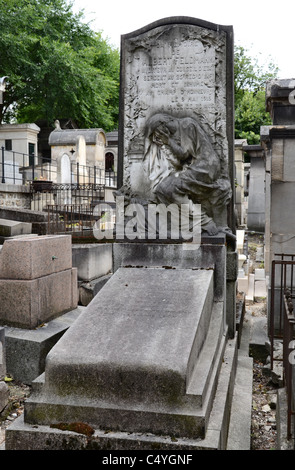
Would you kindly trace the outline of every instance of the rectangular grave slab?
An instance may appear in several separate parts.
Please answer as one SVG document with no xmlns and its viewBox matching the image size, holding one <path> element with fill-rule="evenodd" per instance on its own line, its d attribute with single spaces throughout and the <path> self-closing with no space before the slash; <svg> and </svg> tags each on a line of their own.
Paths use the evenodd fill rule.
<svg viewBox="0 0 295 470">
<path fill-rule="evenodd" d="M 194 368 L 206 337 L 213 307 L 213 270 L 145 268 L 120 268 L 88 306 L 85 312 L 65 334 L 48 354 L 45 373 L 45 386 L 41 395 L 26 404 L 26 422 L 43 424 L 57 421 L 75 421 L 84 416 L 85 421 L 97 427 L 123 431 L 144 432 L 191 437 L 204 434 L 205 420 L 199 408 L 200 397 L 188 392 L 191 379 L 195 384 Z M 82 327 L 84 340 L 80 341 Z"/>
</svg>

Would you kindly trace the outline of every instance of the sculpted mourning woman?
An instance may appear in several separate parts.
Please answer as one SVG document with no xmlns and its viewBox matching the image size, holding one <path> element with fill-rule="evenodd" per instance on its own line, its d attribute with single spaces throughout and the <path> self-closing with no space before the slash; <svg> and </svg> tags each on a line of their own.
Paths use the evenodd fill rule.
<svg viewBox="0 0 295 470">
<path fill-rule="evenodd" d="M 211 235 L 215 235 L 220 231 L 228 231 L 227 220 L 227 206 L 231 199 L 232 193 L 231 187 L 227 172 L 204 131 L 195 119 L 188 117 L 176 118 L 167 114 L 155 114 L 147 121 L 145 140 L 145 148 L 143 162 L 151 184 L 152 197 L 156 203 L 172 204 L 190 204 L 192 212 L 194 204 L 201 204 L 201 221 L 202 229 L 206 231 Z"/>
</svg>

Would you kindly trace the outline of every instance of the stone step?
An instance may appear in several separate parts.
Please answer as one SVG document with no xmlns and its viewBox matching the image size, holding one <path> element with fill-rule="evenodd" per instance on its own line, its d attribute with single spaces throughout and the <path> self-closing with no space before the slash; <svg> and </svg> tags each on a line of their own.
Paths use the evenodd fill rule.
<svg viewBox="0 0 295 470">
<path fill-rule="evenodd" d="M 219 302 L 213 304 L 212 315 L 206 339 L 189 383 L 187 389 L 187 394 L 197 397 L 198 401 L 194 401 L 201 408 L 206 400 L 208 389 L 216 362 L 219 361 L 224 351 L 224 341 L 222 341 L 224 333 L 223 303 Z"/>
<path fill-rule="evenodd" d="M 239 356 L 238 358 L 236 378 L 234 387 L 233 400 L 232 404 L 228 439 L 227 444 L 227 450 L 250 450 L 251 444 L 251 423 L 252 401 L 253 366 L 253 358 L 243 356 Z"/>
<path fill-rule="evenodd" d="M 162 451 L 169 450 L 226 450 L 226 445 L 229 423 L 229 412 L 231 405 L 237 358 L 237 337 L 227 342 L 218 380 L 216 392 L 205 438 L 177 438 L 171 435 L 161 436 L 150 433 L 142 433 L 120 432 L 111 429 L 105 430 L 93 428 L 93 433 L 90 437 L 82 434 L 67 430 L 62 431 L 56 427 L 48 425 L 38 425 L 28 424 L 24 419 L 24 414 L 15 420 L 6 431 L 5 450 L 114 450 L 146 450 L 157 449 Z"/>
</svg>

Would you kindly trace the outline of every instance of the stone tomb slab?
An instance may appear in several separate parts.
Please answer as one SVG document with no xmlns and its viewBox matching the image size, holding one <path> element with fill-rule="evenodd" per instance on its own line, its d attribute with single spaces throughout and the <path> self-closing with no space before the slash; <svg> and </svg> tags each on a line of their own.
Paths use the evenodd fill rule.
<svg viewBox="0 0 295 470">
<path fill-rule="evenodd" d="M 9 237 L 27 234 L 31 234 L 32 230 L 32 224 L 30 223 L 23 222 L 4 219 L 0 219 L 0 236 L 3 237 Z"/>
<path fill-rule="evenodd" d="M 50 424 L 63 421 L 68 422 L 83 421 L 97 428 L 129 432 L 150 432 L 157 434 L 195 437 L 204 431 L 204 422 L 199 419 L 199 410 L 194 396 L 186 393 L 208 329 L 213 305 L 213 270 L 145 268 L 119 268 L 78 319 L 48 354 L 45 372 L 45 382 L 42 393 L 27 400 L 25 421 L 31 424 Z"/>
</svg>

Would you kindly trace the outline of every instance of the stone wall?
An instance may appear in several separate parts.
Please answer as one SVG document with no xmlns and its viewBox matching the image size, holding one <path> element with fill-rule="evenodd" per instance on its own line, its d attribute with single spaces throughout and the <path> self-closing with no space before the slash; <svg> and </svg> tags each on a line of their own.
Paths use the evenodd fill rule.
<svg viewBox="0 0 295 470">
<path fill-rule="evenodd" d="M 21 185 L 8 184 L 0 183 L 0 208 L 6 207 L 13 208 L 19 208 L 30 209 L 31 205 L 30 196 L 30 190 L 29 186 Z"/>
</svg>

